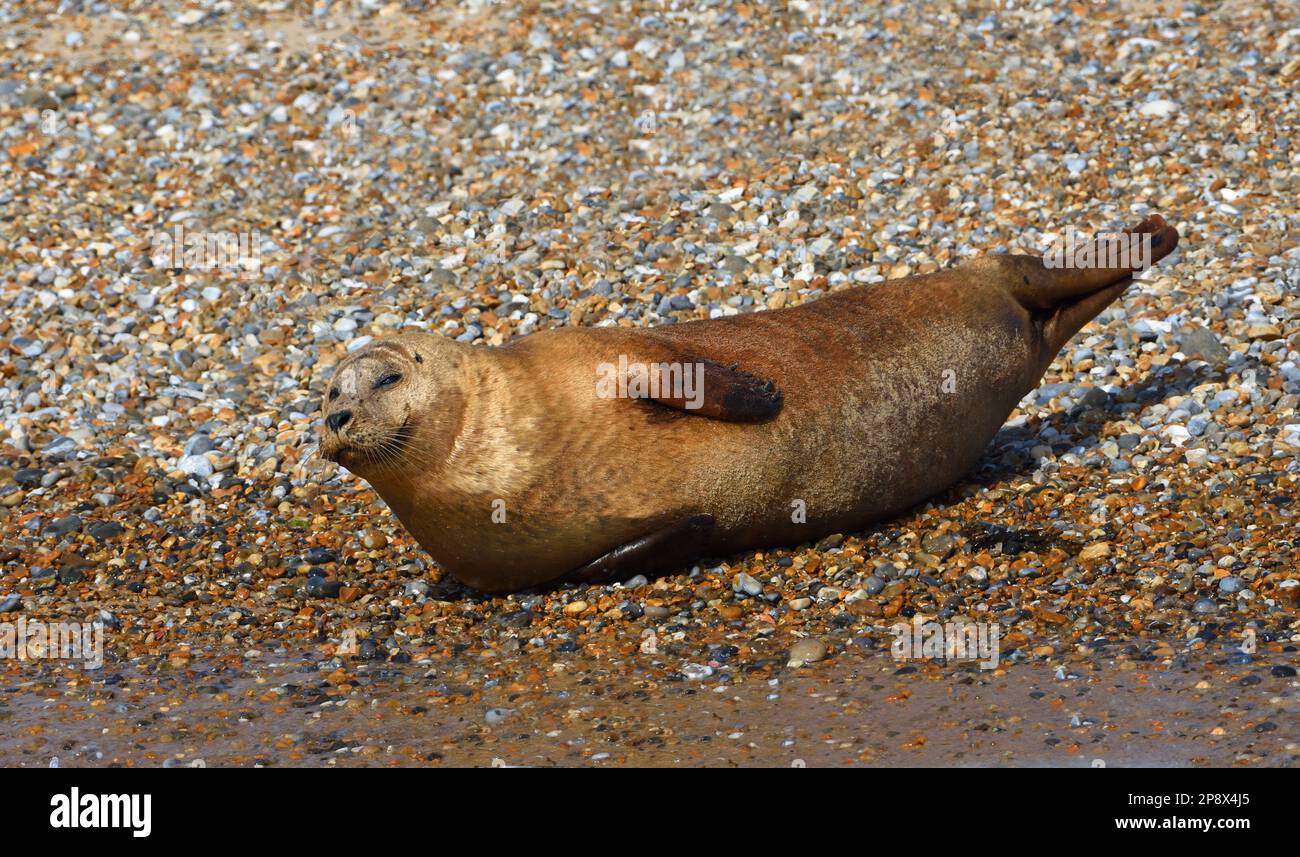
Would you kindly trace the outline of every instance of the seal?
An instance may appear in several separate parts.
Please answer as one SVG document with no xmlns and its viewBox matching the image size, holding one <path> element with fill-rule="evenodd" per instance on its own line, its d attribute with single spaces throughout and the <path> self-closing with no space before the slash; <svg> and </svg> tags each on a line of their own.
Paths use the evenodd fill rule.
<svg viewBox="0 0 1300 857">
<path fill-rule="evenodd" d="M 320 453 L 366 480 L 443 570 L 476 589 L 497 593 L 568 580 L 596 581 L 672 570 L 696 558 L 812 541 L 830 533 L 860 530 L 946 489 L 968 472 L 1012 410 L 1035 386 L 1068 339 L 1123 293 L 1137 271 L 1173 252 L 1180 236 L 1157 215 L 1118 237 L 1150 251 L 1115 257 L 1101 238 L 1087 247 L 1090 267 L 1050 267 L 1038 256 L 994 254 L 936 273 L 849 288 L 796 307 L 643 329 L 569 328 L 536 333 L 500 347 L 475 347 L 423 332 L 377 339 L 341 361 L 326 391 Z"/>
</svg>

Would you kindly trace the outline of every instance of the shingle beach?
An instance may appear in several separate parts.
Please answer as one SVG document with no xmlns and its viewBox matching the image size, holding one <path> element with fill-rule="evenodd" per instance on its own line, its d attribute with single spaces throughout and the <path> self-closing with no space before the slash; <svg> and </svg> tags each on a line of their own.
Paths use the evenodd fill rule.
<svg viewBox="0 0 1300 857">
<path fill-rule="evenodd" d="M 1088 764 L 1296 765 L 1300 749 L 1300 6 L 1243 2 L 906 3 L 799 3 L 0 3 L 0 619 L 102 624 L 105 665 L 0 659 L 0 764 L 28 766 L 313 765 Z M 893 521 L 792 549 L 719 557 L 659 578 L 484 598 L 440 572 L 362 481 L 313 454 L 324 386 L 341 358 L 375 337 L 414 327 L 490 347 L 547 327 L 659 325 L 792 306 L 843 288 L 937 270 L 985 252 L 1039 253 L 1066 234 L 1114 231 L 1157 211 L 1182 233 L 1181 247 L 1071 341 L 963 484 Z M 920 619 L 998 623 L 999 665 L 894 659 L 892 625 Z"/>
</svg>

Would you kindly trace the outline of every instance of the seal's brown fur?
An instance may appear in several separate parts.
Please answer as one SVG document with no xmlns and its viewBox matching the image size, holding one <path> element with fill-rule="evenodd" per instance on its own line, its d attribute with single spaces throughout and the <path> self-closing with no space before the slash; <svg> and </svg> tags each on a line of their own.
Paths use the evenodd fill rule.
<svg viewBox="0 0 1300 857">
<path fill-rule="evenodd" d="M 645 329 L 567 329 L 537 333 L 500 348 L 474 348 L 432 334 L 406 334 L 374 342 L 341 362 L 331 386 L 322 451 L 367 480 L 438 563 L 465 583 L 491 592 L 552 582 L 615 549 L 689 520 L 711 523 L 694 553 L 721 554 L 761 546 L 800 543 L 837 531 L 858 529 L 945 489 L 969 469 L 1019 400 L 1033 388 L 1065 342 L 1131 283 L 1131 269 L 1048 270 L 1033 256 L 989 256 L 946 271 L 845 290 L 795 308 Z M 774 383 L 782 399 L 775 415 L 760 421 L 727 418 L 726 408 L 713 408 L 708 416 L 642 399 L 600 398 L 594 392 L 598 364 L 617 363 L 620 355 L 642 362 L 708 360 Z M 1179 235 L 1155 216 L 1135 230 L 1152 234 L 1156 260 L 1173 251 Z M 656 551 L 650 550 L 631 567 L 653 570 Z M 806 523 L 791 521 L 796 502 L 806 507 Z"/>
</svg>

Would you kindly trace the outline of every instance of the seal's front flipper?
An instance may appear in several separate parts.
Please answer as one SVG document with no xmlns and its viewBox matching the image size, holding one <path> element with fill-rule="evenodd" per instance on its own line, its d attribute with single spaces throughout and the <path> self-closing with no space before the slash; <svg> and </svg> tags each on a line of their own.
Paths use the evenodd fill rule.
<svg viewBox="0 0 1300 857">
<path fill-rule="evenodd" d="M 642 398 L 681 412 L 729 422 L 756 423 L 774 418 L 782 408 L 782 395 L 773 382 L 755 376 L 733 365 L 728 366 L 713 360 L 689 356 L 673 355 L 665 360 L 635 364 L 636 370 L 629 370 L 628 383 L 631 397 Z"/>
<path fill-rule="evenodd" d="M 637 574 L 645 574 L 677 568 L 700 555 L 706 547 L 708 539 L 714 528 L 714 517 L 701 513 L 679 521 L 612 550 L 573 572 L 566 579 L 573 582 L 597 583 L 615 580 L 624 580 Z"/>
</svg>

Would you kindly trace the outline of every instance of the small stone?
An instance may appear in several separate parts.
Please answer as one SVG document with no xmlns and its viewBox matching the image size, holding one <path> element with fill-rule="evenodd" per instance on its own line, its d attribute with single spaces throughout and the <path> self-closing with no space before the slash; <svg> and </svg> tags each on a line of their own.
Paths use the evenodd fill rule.
<svg viewBox="0 0 1300 857">
<path fill-rule="evenodd" d="M 206 434 L 199 433 L 192 436 L 187 440 L 184 452 L 185 456 L 198 455 L 202 455 L 217 448 L 211 437 Z"/>
<path fill-rule="evenodd" d="M 82 519 L 76 515 L 70 515 L 54 520 L 45 530 L 45 534 L 59 537 L 80 531 L 83 524 Z"/>
<path fill-rule="evenodd" d="M 882 607 L 873 600 L 865 599 L 859 599 L 848 604 L 848 611 L 853 615 L 865 618 L 873 618 L 882 616 L 884 611 Z"/>
<path fill-rule="evenodd" d="M 304 555 L 305 561 L 312 565 L 322 565 L 337 562 L 337 556 L 334 551 L 324 547 L 315 546 L 308 549 Z"/>
<path fill-rule="evenodd" d="M 57 575 L 57 580 L 64 585 L 71 585 L 82 581 L 85 576 L 80 566 L 70 565 L 61 569 Z"/>
<path fill-rule="evenodd" d="M 825 537 L 816 543 L 814 549 L 818 551 L 825 551 L 837 548 L 841 546 L 844 540 L 843 534 L 839 533 L 835 533 Z"/>
<path fill-rule="evenodd" d="M 1250 326 L 1247 330 L 1247 338 L 1254 340 L 1268 340 L 1281 339 L 1284 334 L 1280 326 L 1276 324 L 1256 324 Z"/>
<path fill-rule="evenodd" d="M 216 472 L 213 464 L 205 454 L 185 455 L 178 462 L 178 469 L 189 475 L 204 479 L 211 477 Z"/>
<path fill-rule="evenodd" d="M 749 266 L 748 260 L 743 257 L 734 255 L 730 255 L 725 257 L 719 266 L 720 270 L 726 273 L 733 274 L 743 273 Z"/>
<path fill-rule="evenodd" d="M 808 637 L 799 640 L 790 648 L 788 667 L 796 668 L 808 663 L 813 663 L 824 659 L 828 652 L 828 647 L 825 642 L 817 638 Z"/>
<path fill-rule="evenodd" d="M 1107 542 L 1098 542 L 1089 545 L 1079 552 L 1078 557 L 1080 561 L 1094 561 L 1106 558 L 1110 555 L 1111 549 L 1111 545 Z"/>
<path fill-rule="evenodd" d="M 1145 102 L 1138 109 L 1138 113 L 1143 116 L 1157 118 L 1167 118 L 1180 110 L 1179 105 L 1174 101 L 1167 99 L 1158 99 Z"/>
<path fill-rule="evenodd" d="M 34 487 L 40 485 L 42 479 L 48 471 L 42 469 L 32 468 L 24 468 L 16 471 L 13 476 L 14 481 L 19 485 L 26 487 Z"/>
<path fill-rule="evenodd" d="M 1187 359 L 1192 360 L 1200 360 L 1213 365 L 1220 366 L 1226 363 L 1229 357 L 1229 351 L 1222 344 L 1216 335 L 1206 328 L 1199 326 L 1194 326 L 1176 337 L 1176 343 Z"/>
<path fill-rule="evenodd" d="M 956 534 L 949 532 L 938 534 L 932 534 L 925 536 L 922 540 L 922 546 L 927 553 L 935 555 L 941 560 L 945 559 L 953 553 L 958 546 L 959 538 Z"/>
<path fill-rule="evenodd" d="M 1160 433 L 1174 446 L 1180 447 L 1187 443 L 1191 435 L 1185 426 L 1175 424 L 1166 426 Z"/>
<path fill-rule="evenodd" d="M 1220 579 L 1218 587 L 1221 592 L 1229 594 L 1238 592 L 1245 588 L 1245 581 L 1240 577 L 1234 575 L 1225 577 Z"/>
<path fill-rule="evenodd" d="M 844 593 L 841 588 L 833 586 L 824 586 L 817 590 L 816 596 L 816 600 L 821 603 L 829 603 L 838 601 Z"/>
<path fill-rule="evenodd" d="M 114 522 L 101 522 L 90 525 L 87 529 L 87 532 L 98 541 L 104 541 L 120 535 L 125 532 L 125 528 L 120 523 Z"/>
<path fill-rule="evenodd" d="M 307 581 L 306 590 L 308 596 L 320 598 L 337 598 L 342 587 L 341 581 L 320 576 L 310 576 Z"/>
</svg>

